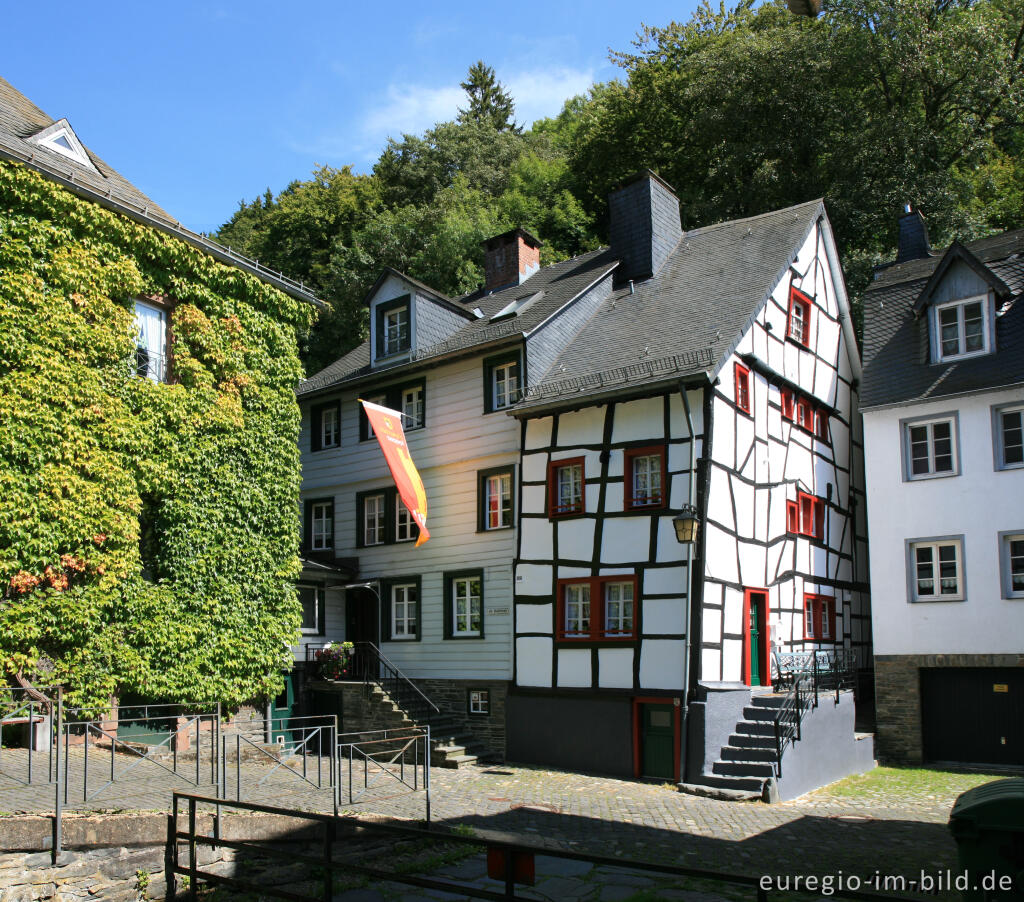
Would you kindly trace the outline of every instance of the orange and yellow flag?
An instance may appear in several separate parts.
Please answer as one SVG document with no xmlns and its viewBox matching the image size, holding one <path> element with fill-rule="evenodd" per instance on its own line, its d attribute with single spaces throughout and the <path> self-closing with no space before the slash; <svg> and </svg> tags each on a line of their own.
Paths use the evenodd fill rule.
<svg viewBox="0 0 1024 902">
<path fill-rule="evenodd" d="M 416 542 L 417 547 L 429 539 L 430 535 L 426 527 L 427 511 L 427 500 L 422 480 L 410 456 L 401 422 L 401 412 L 359 399 L 380 445 L 402 501 L 419 527 L 419 536 Z"/>
</svg>

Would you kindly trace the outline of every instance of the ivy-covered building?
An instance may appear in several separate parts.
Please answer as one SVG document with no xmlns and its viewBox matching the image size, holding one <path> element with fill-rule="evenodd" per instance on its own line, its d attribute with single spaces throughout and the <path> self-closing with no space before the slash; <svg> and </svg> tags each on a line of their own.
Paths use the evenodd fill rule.
<svg viewBox="0 0 1024 902">
<path fill-rule="evenodd" d="M 84 145 L 67 119 L 55 120 L 0 78 L 0 653 L 5 679 L 38 686 L 64 684 L 71 702 L 98 709 L 113 695 L 134 694 L 158 701 L 236 703 L 275 691 L 289 656 L 285 642 L 298 634 L 301 613 L 294 588 L 298 562 L 299 412 L 293 391 L 301 376 L 297 337 L 311 325 L 317 301 L 308 290 L 186 229 Z"/>
</svg>

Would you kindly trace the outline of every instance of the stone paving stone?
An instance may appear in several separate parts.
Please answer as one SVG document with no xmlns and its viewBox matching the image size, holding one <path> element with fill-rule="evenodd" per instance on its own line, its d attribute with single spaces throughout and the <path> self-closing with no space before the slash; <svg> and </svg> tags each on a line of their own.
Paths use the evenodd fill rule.
<svg viewBox="0 0 1024 902">
<path fill-rule="evenodd" d="M 558 858 L 541 855 L 535 857 L 535 869 L 538 874 L 557 876 L 576 877 L 590 873 L 594 867 L 592 863 L 578 860 Z"/>
</svg>

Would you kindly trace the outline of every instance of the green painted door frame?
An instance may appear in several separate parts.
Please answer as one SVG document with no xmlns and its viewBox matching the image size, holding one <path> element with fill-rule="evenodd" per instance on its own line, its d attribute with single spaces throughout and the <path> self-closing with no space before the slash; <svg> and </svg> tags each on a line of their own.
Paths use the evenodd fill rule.
<svg viewBox="0 0 1024 902">
<path fill-rule="evenodd" d="M 282 741 L 286 744 L 293 742 L 293 735 L 289 727 L 291 718 L 295 716 L 296 697 L 295 688 L 295 672 L 289 672 L 284 675 L 284 687 L 282 691 L 271 703 L 271 741 L 275 743 Z"/>
</svg>

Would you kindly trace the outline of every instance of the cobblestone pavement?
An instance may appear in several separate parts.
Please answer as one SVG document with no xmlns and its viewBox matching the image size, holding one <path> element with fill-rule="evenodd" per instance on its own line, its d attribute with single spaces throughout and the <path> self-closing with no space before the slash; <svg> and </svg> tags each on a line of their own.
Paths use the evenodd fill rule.
<svg viewBox="0 0 1024 902">
<path fill-rule="evenodd" d="M 495 832 L 552 848 L 752 875 L 857 875 L 866 879 L 877 873 L 910 877 L 956 867 L 956 851 L 946 825 L 954 797 L 838 800 L 824 790 L 795 801 L 773 805 L 725 802 L 680 794 L 673 787 L 512 765 L 431 771 L 432 820 L 452 826 L 460 824 L 482 836 Z M 329 790 L 317 791 L 293 771 L 244 761 L 240 772 L 230 763 L 226 796 L 234 799 L 239 779 L 244 800 L 291 807 L 331 811 L 333 801 Z M 214 794 L 209 782 L 198 787 L 145 761 L 136 767 L 132 780 L 110 786 L 85 805 L 70 799 L 75 808 L 167 810 L 172 789 Z M 423 819 L 425 793 L 410 791 L 392 778 L 380 775 L 360 804 L 350 806 L 344 796 L 342 812 Z M 0 812 L 53 811 L 53 786 L 19 786 L 13 781 L 10 752 L 6 749 L 0 775 Z M 97 787 L 110 770 L 109 752 L 104 760 L 90 759 L 90 785 Z M 69 761 L 69 785 L 80 792 L 84 762 L 74 752 Z M 377 892 L 377 896 L 345 896 L 352 901 L 386 898 L 376 890 L 352 890 L 356 893 Z M 600 892 L 578 898 L 628 898 Z M 315 759 L 309 759 L 306 774 L 315 781 Z M 116 769 L 132 761 L 128 756 L 117 755 Z M 195 778 L 195 763 L 182 769 Z M 327 762 L 320 764 L 326 782 Z"/>
</svg>

